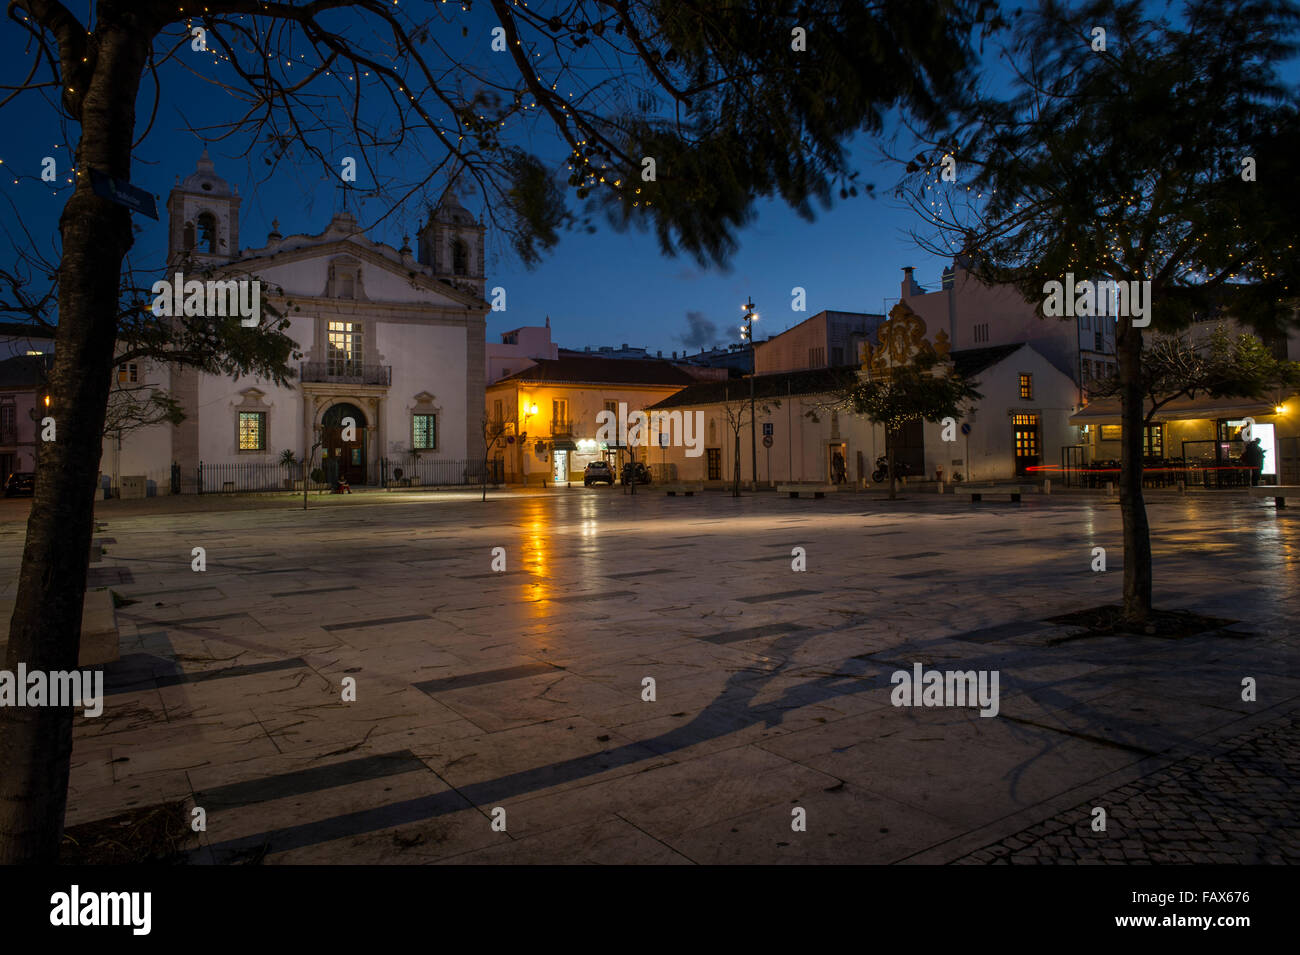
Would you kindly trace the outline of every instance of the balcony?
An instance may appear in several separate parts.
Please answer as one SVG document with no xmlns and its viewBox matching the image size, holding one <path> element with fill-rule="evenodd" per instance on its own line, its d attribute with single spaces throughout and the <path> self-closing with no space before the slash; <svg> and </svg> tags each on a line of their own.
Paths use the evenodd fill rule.
<svg viewBox="0 0 1300 955">
<path fill-rule="evenodd" d="M 15 427 L 9 426 L 0 426 L 0 446 L 12 446 L 17 444 L 17 432 Z"/>
<path fill-rule="evenodd" d="M 553 420 L 551 424 L 551 437 L 571 438 L 573 434 L 573 422 L 570 420 Z"/>
<path fill-rule="evenodd" d="M 306 382 L 390 386 L 392 366 L 384 365 L 367 365 L 342 362 L 303 362 L 300 367 L 301 381 Z"/>
</svg>

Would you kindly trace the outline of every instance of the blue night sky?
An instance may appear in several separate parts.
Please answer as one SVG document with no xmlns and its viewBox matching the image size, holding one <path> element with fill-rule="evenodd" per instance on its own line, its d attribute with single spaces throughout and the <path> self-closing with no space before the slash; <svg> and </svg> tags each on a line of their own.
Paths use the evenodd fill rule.
<svg viewBox="0 0 1300 955">
<path fill-rule="evenodd" d="M 888 194 L 899 173 L 881 159 L 880 141 L 863 137 L 852 145 L 862 181 L 876 184 L 877 197 L 843 199 L 808 223 L 778 201 L 761 203 L 755 221 L 739 234 L 739 249 L 728 270 L 700 268 L 690 256 L 663 257 L 652 234 L 616 231 L 597 219 L 598 233 L 569 232 L 536 269 L 526 270 L 499 236 L 488 235 L 488 285 L 507 289 L 508 310 L 489 314 L 489 342 L 504 330 L 551 320 L 554 339 L 564 347 L 634 344 L 667 353 L 687 347 L 688 312 L 716 325 L 716 335 L 689 338 L 692 351 L 712 341 L 736 342 L 742 302 L 751 295 L 761 314 L 758 338 L 777 333 L 823 309 L 881 312 L 898 297 L 902 266 L 913 265 L 920 284 L 935 288 L 946 261 L 923 252 L 909 236 L 917 217 Z M 27 245 L 24 226 L 37 246 L 50 255 L 67 189 L 68 143 L 77 130 L 60 121 L 44 93 L 27 93 L 6 107 L 0 170 L 0 253 L 12 262 L 11 245 Z M 238 83 L 229 64 L 213 54 L 192 53 L 184 46 L 160 71 L 163 95 L 153 127 L 138 151 L 131 182 L 157 196 L 160 214 L 174 180 L 190 173 L 204 145 L 197 130 L 212 130 L 241 116 L 244 105 L 211 81 Z M 240 246 L 261 247 L 275 217 L 283 234 L 321 231 L 342 200 L 338 180 L 311 156 L 281 165 L 268 179 L 262 146 L 237 136 L 208 146 L 218 171 L 242 194 Z M 488 42 L 489 12 L 453 10 L 447 17 L 447 52 L 483 61 Z M 135 215 L 139 231 L 130 261 L 151 274 L 162 266 L 166 224 Z M 25 33 L 8 20 L 0 30 L 0 55 L 8 65 L 3 83 L 19 83 L 30 64 Z M 414 235 L 424 204 L 417 197 L 366 234 L 398 247 L 405 232 Z M 557 162 L 563 153 L 542 124 L 508 134 Z M 353 209 L 366 227 L 388 212 L 395 198 L 393 190 L 382 190 Z M 395 180 L 413 181 L 423 160 L 413 151 L 380 173 Z M 39 180 L 43 156 L 56 156 L 62 189 Z M 152 108 L 152 89 L 146 81 L 137 106 L 139 135 Z M 791 288 L 807 289 L 807 312 L 791 311 Z M 332 143 L 323 151 L 334 160 L 351 153 L 346 143 Z M 478 215 L 482 199 L 468 195 L 463 203 Z M 359 170 L 359 189 L 374 188 Z"/>
</svg>

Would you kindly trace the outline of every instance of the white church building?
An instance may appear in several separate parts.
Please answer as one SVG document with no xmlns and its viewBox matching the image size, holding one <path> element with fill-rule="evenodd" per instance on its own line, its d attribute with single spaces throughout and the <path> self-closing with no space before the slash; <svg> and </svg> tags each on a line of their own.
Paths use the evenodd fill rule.
<svg viewBox="0 0 1300 955">
<path fill-rule="evenodd" d="M 220 277 L 260 279 L 263 301 L 286 313 L 301 359 L 287 388 L 255 377 L 229 378 L 172 365 L 122 364 L 116 372 L 122 386 L 156 385 L 177 400 L 186 417 L 179 425 L 157 425 L 106 438 L 101 463 L 103 485 L 123 488 L 126 497 L 194 490 L 254 490 L 292 481 L 301 471 L 279 464 L 286 449 L 300 462 L 307 453 L 329 478 L 344 476 L 355 486 L 381 483 L 381 460 L 409 469 L 431 467 L 459 478 L 482 463 L 486 315 L 483 228 L 449 190 L 418 232 L 416 254 L 368 239 L 349 212 L 336 213 L 320 234 L 279 235 L 277 222 L 261 247 L 241 247 L 239 196 L 217 173 L 205 150 L 194 172 L 173 188 L 167 202 L 169 280 L 188 257 L 192 267 L 213 267 Z"/>
</svg>

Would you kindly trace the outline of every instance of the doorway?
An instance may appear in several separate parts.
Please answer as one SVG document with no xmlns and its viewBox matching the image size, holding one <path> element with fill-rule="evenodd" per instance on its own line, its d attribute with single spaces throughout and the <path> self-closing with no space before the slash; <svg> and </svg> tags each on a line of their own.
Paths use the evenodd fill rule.
<svg viewBox="0 0 1300 955">
<path fill-rule="evenodd" d="M 322 468 L 328 481 L 332 483 L 343 477 L 351 484 L 363 485 L 367 483 L 366 417 L 359 407 L 349 403 L 340 403 L 328 409 L 322 419 Z M 344 429 L 344 418 L 351 418 L 355 428 Z M 345 430 L 351 439 L 345 441 Z"/>
<path fill-rule="evenodd" d="M 1013 439 L 1015 459 L 1015 476 L 1024 476 L 1030 467 L 1037 467 L 1041 462 L 1040 427 L 1038 414 L 1013 414 Z"/>
<path fill-rule="evenodd" d="M 568 474 L 568 462 L 569 450 L 555 450 L 553 456 L 553 467 L 552 480 L 554 484 L 566 483 L 569 479 Z"/>
<path fill-rule="evenodd" d="M 827 474 L 829 483 L 839 484 L 847 482 L 848 466 L 847 444 L 843 442 L 833 442 L 828 445 L 827 452 Z"/>
</svg>

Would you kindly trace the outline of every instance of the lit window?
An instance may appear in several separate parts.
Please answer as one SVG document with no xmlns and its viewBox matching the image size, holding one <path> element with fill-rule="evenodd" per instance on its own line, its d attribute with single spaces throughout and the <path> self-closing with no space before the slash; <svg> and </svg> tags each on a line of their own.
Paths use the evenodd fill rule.
<svg viewBox="0 0 1300 955">
<path fill-rule="evenodd" d="M 1163 456 L 1163 424 L 1157 424 L 1144 427 L 1144 452 L 1145 456 L 1159 457 Z"/>
<path fill-rule="evenodd" d="M 1019 374 L 1019 391 L 1021 399 L 1029 400 L 1033 398 L 1032 379 L 1032 374 Z"/>
<path fill-rule="evenodd" d="M 437 445 L 437 429 L 436 414 L 415 414 L 413 418 L 413 430 L 412 447 L 417 450 L 435 450 Z"/>
<path fill-rule="evenodd" d="M 264 412 L 239 412 L 239 450 L 244 451 L 258 451 L 265 450 L 265 422 L 266 416 Z"/>
<path fill-rule="evenodd" d="M 354 322 L 342 322 L 330 321 L 328 325 L 328 364 L 327 373 L 331 375 L 346 376 L 361 375 L 363 366 L 364 354 L 362 324 Z"/>
<path fill-rule="evenodd" d="M 118 372 L 118 379 L 119 383 L 134 383 L 138 382 L 138 367 L 137 363 L 124 363 L 119 365 Z"/>
</svg>

